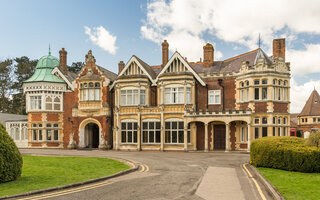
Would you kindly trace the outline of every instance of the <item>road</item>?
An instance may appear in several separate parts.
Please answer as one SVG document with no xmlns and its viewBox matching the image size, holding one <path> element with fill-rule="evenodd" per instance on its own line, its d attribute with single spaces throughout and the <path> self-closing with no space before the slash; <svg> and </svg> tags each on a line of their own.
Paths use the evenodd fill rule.
<svg viewBox="0 0 320 200">
<path fill-rule="evenodd" d="M 191 200 L 210 199 L 244 199 L 251 200 L 263 199 L 264 195 L 268 200 L 269 198 L 262 186 L 262 197 L 257 188 L 242 167 L 242 163 L 249 163 L 249 154 L 234 152 L 211 152 L 207 153 L 199 152 L 147 152 L 100 151 L 96 150 L 64 150 L 42 149 L 21 149 L 21 154 L 63 156 L 109 157 L 131 160 L 141 164 L 141 168 L 137 171 L 126 175 L 101 182 L 79 187 L 46 194 L 41 194 L 23 198 L 24 199 L 56 199 L 60 200 L 73 199 L 107 199 L 124 200 L 128 199 L 132 200 L 139 199 L 162 200 L 181 199 Z"/>
</svg>

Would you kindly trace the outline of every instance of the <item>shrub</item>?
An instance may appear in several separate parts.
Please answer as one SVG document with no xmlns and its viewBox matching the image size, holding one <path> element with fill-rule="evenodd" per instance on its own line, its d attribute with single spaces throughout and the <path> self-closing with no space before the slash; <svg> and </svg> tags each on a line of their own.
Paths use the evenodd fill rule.
<svg viewBox="0 0 320 200">
<path fill-rule="evenodd" d="M 23 161 L 20 153 L 16 145 L 13 140 L 6 131 L 3 125 L 0 122 L 0 183 L 5 182 L 11 181 L 17 179 L 21 174 Z"/>
<path fill-rule="evenodd" d="M 309 137 L 306 141 L 306 143 L 308 146 L 312 146 L 319 147 L 320 149 L 320 131 L 316 131 L 318 132 L 311 132 L 310 136 Z"/>
<path fill-rule="evenodd" d="M 305 140 L 301 138 L 293 137 L 267 137 L 258 139 L 252 142 L 250 150 L 250 163 L 257 167 L 265 167 L 270 168 L 281 169 L 290 171 L 309 172 L 320 172 L 320 150 L 315 147 L 310 147 L 305 144 Z"/>
</svg>

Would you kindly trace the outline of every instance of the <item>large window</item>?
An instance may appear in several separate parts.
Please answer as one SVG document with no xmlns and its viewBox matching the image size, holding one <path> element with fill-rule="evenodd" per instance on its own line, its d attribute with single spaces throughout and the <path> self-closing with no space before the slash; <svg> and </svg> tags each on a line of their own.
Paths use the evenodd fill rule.
<svg viewBox="0 0 320 200">
<path fill-rule="evenodd" d="M 262 88 L 262 98 L 263 100 L 267 100 L 268 96 L 267 88 Z"/>
<path fill-rule="evenodd" d="M 122 122 L 121 125 L 121 143 L 128 143 L 130 144 L 137 143 L 137 122 Z"/>
<path fill-rule="evenodd" d="M 255 130 L 255 139 L 259 138 L 260 136 L 259 132 L 259 128 L 256 127 Z"/>
<path fill-rule="evenodd" d="M 138 105 L 138 98 L 139 90 L 137 89 L 123 89 L 122 91 L 121 89 L 120 105 L 123 106 L 129 106 Z M 145 99 L 146 93 L 145 95 L 145 90 L 140 90 L 140 105 L 145 105 Z"/>
<path fill-rule="evenodd" d="M 182 87 L 172 88 L 167 88 L 169 87 L 165 88 L 165 104 L 183 104 L 184 102 L 184 88 Z"/>
<path fill-rule="evenodd" d="M 46 97 L 45 106 L 46 110 L 53 110 L 57 111 L 61 110 L 61 102 L 59 97 L 49 96 Z"/>
<path fill-rule="evenodd" d="M 52 125 L 51 123 L 47 123 L 49 124 L 46 124 L 46 136 L 47 141 L 58 141 L 59 139 L 59 126 L 58 124 L 54 124 Z"/>
<path fill-rule="evenodd" d="M 208 99 L 209 104 L 221 104 L 221 91 L 219 90 L 210 90 L 208 91 L 208 95 L 209 101 Z"/>
<path fill-rule="evenodd" d="M 259 94 L 260 90 L 259 88 L 254 88 L 254 94 L 255 100 L 259 100 L 260 98 L 260 92 Z"/>
<path fill-rule="evenodd" d="M 33 110 L 41 110 L 42 108 L 41 104 L 42 104 L 41 96 L 30 96 L 30 109 Z"/>
<path fill-rule="evenodd" d="M 177 144 L 181 143 L 180 144 L 184 143 L 184 122 L 180 121 L 168 121 L 170 122 L 165 122 L 165 143 Z M 191 133 L 190 128 L 190 124 L 188 124 L 187 135 L 187 141 L 189 144 L 191 139 L 190 135 Z"/>
<path fill-rule="evenodd" d="M 142 123 L 143 135 L 143 143 L 160 143 L 161 141 L 161 130 L 160 121 L 158 122 L 150 121 L 152 122 L 144 122 Z"/>
<path fill-rule="evenodd" d="M 97 101 L 101 100 L 101 90 L 100 83 L 98 82 L 92 82 L 88 83 L 84 83 L 80 84 L 80 97 L 81 101 Z"/>
<path fill-rule="evenodd" d="M 32 124 L 32 140 L 35 141 L 41 141 L 43 140 L 42 129 L 42 124 Z"/>
</svg>

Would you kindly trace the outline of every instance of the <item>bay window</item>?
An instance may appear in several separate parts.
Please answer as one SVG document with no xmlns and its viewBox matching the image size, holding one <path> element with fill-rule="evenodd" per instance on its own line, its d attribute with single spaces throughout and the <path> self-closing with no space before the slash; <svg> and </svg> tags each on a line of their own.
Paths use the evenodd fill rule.
<svg viewBox="0 0 320 200">
<path fill-rule="evenodd" d="M 120 105 L 123 106 L 130 106 L 137 105 L 139 104 L 138 100 L 139 90 L 137 89 L 122 89 L 120 95 Z M 146 99 L 145 101 L 146 97 L 145 91 L 146 90 L 142 89 L 140 91 L 140 105 L 145 105 Z"/>
<path fill-rule="evenodd" d="M 80 97 L 81 101 L 97 101 L 101 100 L 101 90 L 100 83 L 96 82 L 97 83 L 89 82 L 91 83 L 86 83 L 80 84 Z"/>
<path fill-rule="evenodd" d="M 219 90 L 209 90 L 208 93 L 208 100 L 209 104 L 221 104 L 221 91 Z"/>
<path fill-rule="evenodd" d="M 166 88 L 165 89 L 165 104 L 183 104 L 184 102 L 184 87 L 178 87 L 176 88 L 172 87 L 168 87 Z"/>
<path fill-rule="evenodd" d="M 165 143 L 172 144 L 180 144 L 184 143 L 184 122 L 182 121 L 167 121 L 169 122 L 165 122 Z M 191 141 L 191 135 L 190 124 L 188 124 L 187 133 L 187 142 L 190 143 Z"/>
<path fill-rule="evenodd" d="M 128 143 L 130 144 L 137 143 L 137 122 L 122 122 L 121 125 L 121 143 Z"/>
<path fill-rule="evenodd" d="M 42 109 L 42 105 L 40 104 L 42 104 L 42 100 L 41 96 L 30 96 L 30 109 L 33 110 L 40 110 Z"/>
<path fill-rule="evenodd" d="M 262 88 L 262 98 L 263 100 L 267 100 L 268 96 L 267 88 Z"/>
<path fill-rule="evenodd" d="M 142 125 L 142 131 L 143 135 L 142 138 L 143 138 L 142 142 L 145 143 L 160 143 L 161 141 L 161 128 L 160 121 L 158 122 L 153 121 L 149 122 L 143 122 Z"/>
<path fill-rule="evenodd" d="M 51 123 L 48 123 L 46 126 L 46 133 L 47 141 L 58 141 L 59 139 L 59 125 L 57 124 L 53 124 L 53 127 Z"/>
<path fill-rule="evenodd" d="M 45 106 L 46 110 L 53 110 L 57 111 L 61 110 L 61 102 L 59 97 L 49 96 L 46 97 Z"/>
</svg>

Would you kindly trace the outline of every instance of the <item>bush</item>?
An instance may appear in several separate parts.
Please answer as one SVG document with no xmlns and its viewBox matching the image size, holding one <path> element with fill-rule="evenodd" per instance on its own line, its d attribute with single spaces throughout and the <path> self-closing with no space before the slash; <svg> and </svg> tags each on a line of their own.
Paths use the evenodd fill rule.
<svg viewBox="0 0 320 200">
<path fill-rule="evenodd" d="M 11 181 L 17 179 L 21 174 L 23 161 L 20 153 L 16 145 L 13 140 L 6 131 L 3 125 L 0 122 L 0 183 L 5 182 Z"/>
<path fill-rule="evenodd" d="M 311 132 L 310 136 L 309 137 L 306 141 L 306 143 L 308 146 L 312 146 L 320 148 L 320 131 L 316 131 L 318 132 Z"/>
<path fill-rule="evenodd" d="M 314 147 L 310 147 L 305 144 L 305 140 L 301 138 L 293 137 L 266 137 L 264 138 L 257 139 L 252 142 L 250 150 L 250 163 L 257 167 L 265 167 L 270 168 L 281 169 L 290 171 L 309 172 L 320 172 L 320 149 Z"/>
</svg>

